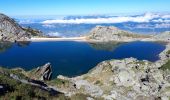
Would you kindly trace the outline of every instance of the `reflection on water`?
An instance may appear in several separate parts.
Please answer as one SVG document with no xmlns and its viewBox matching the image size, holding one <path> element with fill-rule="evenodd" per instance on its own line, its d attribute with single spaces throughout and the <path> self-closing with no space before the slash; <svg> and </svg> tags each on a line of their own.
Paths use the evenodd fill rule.
<svg viewBox="0 0 170 100">
<path fill-rule="evenodd" d="M 161 51 L 165 49 L 165 45 L 163 45 L 159 43 L 149 42 L 142 42 L 138 41 L 126 43 L 111 42 L 103 43 L 89 43 L 85 42 L 63 41 L 52 41 L 50 42 L 27 42 L 11 43 L 7 42 L 3 43 L 0 43 L 0 66 L 4 66 L 10 68 L 17 67 L 21 67 L 25 69 L 26 70 L 30 70 L 34 68 L 42 65 L 48 62 L 52 63 L 53 71 L 53 76 L 55 77 L 58 75 L 63 75 L 71 77 L 73 76 L 80 75 L 86 73 L 95 66 L 99 63 L 105 60 L 116 59 L 120 59 L 132 57 L 136 58 L 139 60 L 146 60 L 153 61 L 153 62 L 159 59 L 159 56 L 158 56 Z"/>
<path fill-rule="evenodd" d="M 6 51 L 11 48 L 13 48 L 11 47 L 15 44 L 20 47 L 24 47 L 29 46 L 30 42 L 28 41 L 24 41 L 15 43 L 9 42 L 0 42 L 0 53 L 2 53 Z"/>
<path fill-rule="evenodd" d="M 17 44 L 19 47 L 23 47 L 30 46 L 28 45 L 32 42 L 28 41 L 23 41 L 21 42 L 17 42 Z"/>
<path fill-rule="evenodd" d="M 2 53 L 11 48 L 12 47 L 12 43 L 10 42 L 0 42 L 0 53 Z"/>
<path fill-rule="evenodd" d="M 98 50 L 112 51 L 115 49 L 117 49 L 115 48 L 119 46 L 120 45 L 124 43 L 120 42 L 96 42 L 98 43 L 92 42 L 94 43 L 89 43 L 90 46 L 95 49 Z"/>
</svg>

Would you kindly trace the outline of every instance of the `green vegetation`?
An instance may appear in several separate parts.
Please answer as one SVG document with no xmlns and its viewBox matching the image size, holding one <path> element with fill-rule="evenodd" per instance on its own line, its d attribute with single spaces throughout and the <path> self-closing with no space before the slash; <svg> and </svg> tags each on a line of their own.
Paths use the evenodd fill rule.
<svg viewBox="0 0 170 100">
<path fill-rule="evenodd" d="M 83 93 L 80 93 L 76 94 L 70 97 L 70 100 L 87 100 L 87 97 L 92 97 L 90 95 L 82 94 Z M 95 100 L 105 100 L 102 98 L 92 98 Z"/>
<path fill-rule="evenodd" d="M 28 79 L 22 72 L 23 70 L 19 68 L 13 69 L 9 69 L 11 70 L 0 67 L 0 73 L 2 70 L 3 74 L 4 72 L 6 76 L 7 75 L 13 74 L 17 76 L 19 77 L 17 78 L 19 78 L 22 79 L 20 78 L 24 79 Z"/>
<path fill-rule="evenodd" d="M 97 50 L 102 50 L 111 51 L 115 49 L 117 47 L 123 43 L 119 42 L 118 42 L 114 41 L 116 42 L 109 42 L 95 43 L 89 43 L 89 45 L 93 48 Z"/>
<path fill-rule="evenodd" d="M 26 28 L 23 28 L 23 30 L 25 30 L 27 32 L 31 33 L 31 36 L 41 36 L 42 34 L 42 32 L 38 30 L 33 29 L 30 27 Z"/>
<path fill-rule="evenodd" d="M 2 99 L 9 100 L 47 100 L 51 99 L 58 100 L 69 100 L 68 98 L 63 95 L 65 94 L 60 93 L 56 94 L 52 94 L 48 91 L 40 88 L 40 87 L 24 83 L 21 82 L 17 80 L 10 77 L 10 74 L 12 74 L 16 75 L 21 78 L 26 80 L 28 78 L 21 73 L 23 71 L 20 69 L 11 70 L 3 68 L 0 67 L 0 83 L 1 85 L 5 85 L 7 87 L 4 93 L 5 94 L 0 94 L 0 100 Z"/>
<path fill-rule="evenodd" d="M 170 70 L 170 60 L 165 64 L 159 69 L 166 70 Z"/>
<path fill-rule="evenodd" d="M 170 54 L 170 50 L 169 49 L 166 53 L 169 55 Z"/>
<path fill-rule="evenodd" d="M 65 87 L 69 86 L 69 81 L 68 80 L 64 80 L 56 78 L 57 79 L 54 79 L 48 82 L 47 83 L 54 86 L 60 87 L 64 86 Z"/>
<path fill-rule="evenodd" d="M 71 100 L 87 100 L 87 97 L 91 97 L 90 96 L 82 94 L 76 94 L 72 96 L 71 95 Z"/>
<path fill-rule="evenodd" d="M 147 35 L 144 35 L 136 34 L 124 31 L 122 31 L 118 34 L 120 34 L 127 37 L 138 38 L 147 38 L 151 36 Z"/>
<path fill-rule="evenodd" d="M 8 92 L 9 93 L 7 93 L 0 98 L 5 98 L 7 100 L 14 99 L 12 100 L 22 99 L 26 100 L 30 98 L 30 99 L 33 98 L 46 98 L 50 97 L 50 95 L 47 91 L 39 89 L 38 87 L 32 86 L 28 84 L 24 84 L 16 80 L 4 75 L 0 75 L 0 83 L 3 84 L 7 85 L 9 89 Z"/>
<path fill-rule="evenodd" d="M 102 82 L 98 80 L 93 84 L 100 85 L 102 85 Z"/>
</svg>

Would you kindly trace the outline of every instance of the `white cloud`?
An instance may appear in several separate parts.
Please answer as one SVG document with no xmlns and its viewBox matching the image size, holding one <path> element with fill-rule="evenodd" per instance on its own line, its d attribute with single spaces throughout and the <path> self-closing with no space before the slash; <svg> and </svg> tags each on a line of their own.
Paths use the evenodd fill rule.
<svg viewBox="0 0 170 100">
<path fill-rule="evenodd" d="M 166 19 L 156 19 L 158 20 L 153 20 L 153 22 L 157 22 L 164 23 L 169 23 L 170 21 L 170 20 Z"/>
<path fill-rule="evenodd" d="M 163 15 L 162 18 L 168 18 L 166 19 L 170 18 L 170 15 Z"/>
<path fill-rule="evenodd" d="M 44 24 L 53 24 L 58 23 L 73 24 L 81 24 L 79 23 L 93 24 L 108 23 L 115 23 L 130 22 L 140 22 L 138 23 L 143 22 L 148 22 L 154 18 L 160 17 L 159 16 L 159 15 L 148 13 L 147 12 L 144 16 L 140 16 L 132 17 L 128 16 L 118 17 L 102 18 L 96 18 L 82 19 L 78 19 L 62 20 L 57 20 L 59 19 L 53 20 L 48 20 L 41 22 Z"/>
<path fill-rule="evenodd" d="M 58 32 L 51 32 L 46 35 L 53 36 L 60 36 L 62 35 Z"/>
</svg>

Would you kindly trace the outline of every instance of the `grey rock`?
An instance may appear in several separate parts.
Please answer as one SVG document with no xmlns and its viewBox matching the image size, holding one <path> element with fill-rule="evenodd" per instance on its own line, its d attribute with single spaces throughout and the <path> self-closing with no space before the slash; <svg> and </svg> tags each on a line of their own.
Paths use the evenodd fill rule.
<svg viewBox="0 0 170 100">
<path fill-rule="evenodd" d="M 84 92 L 87 93 L 88 93 L 93 96 L 96 97 L 100 96 L 104 93 L 103 92 L 99 87 L 92 84 L 87 81 L 83 80 L 74 80 L 77 90 L 78 89 L 84 88 Z"/>
<path fill-rule="evenodd" d="M 92 29 L 87 37 L 87 38 L 91 40 L 106 41 L 104 42 L 113 41 L 126 41 L 126 40 L 128 41 L 133 39 L 133 40 L 137 39 L 141 37 L 142 36 L 138 34 L 134 34 L 130 32 L 124 31 L 112 26 L 97 26 L 93 29 Z"/>
<path fill-rule="evenodd" d="M 150 100 L 154 100 L 159 98 L 163 98 L 166 99 L 166 97 L 170 97 L 170 93 L 169 88 L 170 88 L 170 84 L 165 76 L 165 72 L 162 72 L 164 71 L 157 69 L 161 66 L 160 64 L 156 65 L 148 61 L 139 61 L 133 58 L 125 58 L 127 59 L 120 60 L 116 60 L 104 61 L 99 64 L 94 68 L 87 74 L 73 78 L 70 79 L 72 82 L 76 84 L 76 86 L 77 90 L 81 90 L 81 93 L 89 94 L 93 97 L 102 97 L 106 99 L 104 100 L 114 100 L 112 99 L 121 100 L 144 100 L 142 99 Z M 95 84 L 96 80 L 100 80 L 100 85 Z M 113 70 L 111 74 L 109 70 Z M 109 79 L 111 80 L 106 80 L 110 77 L 113 77 Z M 69 78 L 62 78 L 68 80 L 69 80 Z M 105 88 L 109 88 L 109 90 L 107 89 Z M 109 83 L 111 82 L 112 84 Z M 109 93 L 107 92 L 110 91 Z"/>
<path fill-rule="evenodd" d="M 13 42 L 18 41 L 28 41 L 30 37 L 30 33 L 26 31 L 22 30 L 24 29 L 12 19 L 7 16 L 3 14 L 0 14 L 0 40 L 3 41 L 9 41 Z"/>
<path fill-rule="evenodd" d="M 35 72 L 35 77 L 37 77 L 41 80 L 50 80 L 52 76 L 52 71 L 51 64 L 50 63 L 46 63 L 46 64 L 42 66 L 37 68 Z"/>
<path fill-rule="evenodd" d="M 154 36 L 153 37 L 154 39 L 164 41 L 170 41 L 170 31 L 166 31 L 166 32 L 161 33 Z"/>
<path fill-rule="evenodd" d="M 51 65 L 52 64 L 48 63 L 43 66 L 42 67 L 41 73 L 42 75 L 43 80 L 50 80 L 52 75 L 52 70 Z"/>
</svg>

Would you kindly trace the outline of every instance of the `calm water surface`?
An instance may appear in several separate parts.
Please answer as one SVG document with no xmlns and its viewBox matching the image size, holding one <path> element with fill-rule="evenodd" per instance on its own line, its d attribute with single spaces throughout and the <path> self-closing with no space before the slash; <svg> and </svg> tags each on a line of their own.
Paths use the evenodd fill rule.
<svg viewBox="0 0 170 100">
<path fill-rule="evenodd" d="M 63 41 L 59 41 L 55 42 L 36 42 L 17 44 L 4 43 L 0 43 L 0 65 L 3 66 L 10 68 L 17 67 L 21 67 L 25 69 L 26 70 L 30 70 L 39 66 L 43 65 L 48 62 L 52 63 L 53 75 L 55 77 L 60 74 L 71 77 L 74 76 L 86 73 L 87 72 L 92 68 L 102 61 L 112 59 L 120 59 L 125 58 L 132 57 L 136 58 L 140 60 L 148 60 L 153 62 L 159 59 L 158 54 L 165 49 L 165 45 L 161 43 L 147 42 L 141 42 L 137 41 L 128 43 L 89 43 L 83 42 Z"/>
</svg>

